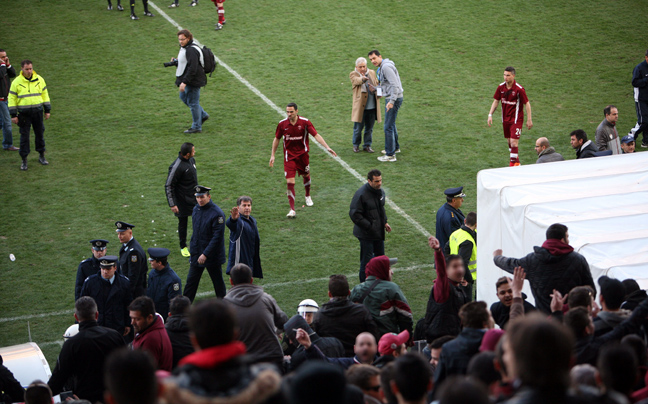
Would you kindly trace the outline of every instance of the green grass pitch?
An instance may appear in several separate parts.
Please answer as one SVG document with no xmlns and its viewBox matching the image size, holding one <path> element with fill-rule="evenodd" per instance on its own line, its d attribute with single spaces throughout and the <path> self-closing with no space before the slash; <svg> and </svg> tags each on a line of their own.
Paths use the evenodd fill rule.
<svg viewBox="0 0 648 404">
<path fill-rule="evenodd" d="M 201 103 L 211 116 L 202 134 L 186 136 L 181 132 L 190 126 L 190 111 L 179 101 L 173 71 L 161 65 L 177 54 L 176 28 L 161 16 L 144 18 L 140 1 L 135 2 L 140 21 L 129 21 L 128 12 L 106 11 L 106 1 L 9 0 L 0 2 L 0 43 L 16 67 L 23 58 L 33 59 L 35 70 L 47 80 L 52 100 L 52 118 L 45 123 L 49 166 L 39 166 L 35 151 L 29 156 L 30 171 L 19 172 L 20 159 L 16 152 L 0 152 L 0 347 L 28 341 L 28 320 L 33 340 L 41 345 L 51 365 L 55 363 L 62 334 L 73 321 L 71 314 L 52 314 L 73 309 L 74 279 L 78 263 L 90 254 L 88 239 L 109 238 L 109 254 L 118 252 L 113 222 L 120 219 L 135 224 L 135 236 L 144 247 L 163 246 L 172 249 L 170 263 L 184 281 L 189 267 L 177 249 L 176 222 L 166 203 L 163 187 L 168 167 L 184 140 L 196 143 L 199 183 L 213 187 L 213 200 L 227 212 L 241 193 L 254 197 L 253 212 L 260 225 L 265 279 L 261 282 L 290 316 L 301 299 L 312 298 L 323 304 L 327 299 L 325 277 L 333 273 L 356 274 L 360 249 L 348 217 L 348 202 L 361 183 L 317 147 L 311 154 L 314 208 L 303 208 L 303 188 L 297 183 L 297 220 L 285 219 L 288 210 L 282 167 L 268 168 L 270 145 L 280 115 L 220 66 L 202 93 Z M 231 0 L 225 3 L 227 26 L 215 33 L 216 8 L 207 0 L 192 8 L 183 0 L 179 9 L 167 10 L 167 2 L 154 2 L 281 108 L 293 100 L 341 158 L 362 175 L 374 167 L 382 169 L 387 196 L 432 234 L 436 210 L 444 202 L 443 189 L 464 184 L 468 195 L 463 211 L 476 209 L 475 180 L 478 170 L 508 165 L 508 154 L 500 125 L 486 126 L 488 108 L 505 66 L 513 65 L 532 102 L 534 129 L 524 129 L 519 151 L 523 165 L 535 162 L 534 139 L 546 135 L 566 158 L 574 158 L 567 134 L 580 127 L 592 136 L 607 103 L 619 106 L 619 133 L 626 133 L 635 123 L 630 75 L 648 45 L 632 17 L 647 6 L 646 1 L 493 1 L 381 0 L 377 1 Z M 356 58 L 375 48 L 397 63 L 405 91 L 398 122 L 402 150 L 397 163 L 377 163 L 376 155 L 351 153 L 351 89 L 348 77 Z M 396 276 L 418 318 L 422 317 L 434 274 L 425 235 L 390 208 L 389 221 L 394 230 L 386 240 L 387 255 L 401 258 Z M 374 149 L 383 149 L 382 126 L 376 125 Z M 205 274 L 199 292 L 210 292 L 210 282 Z M 44 314 L 19 321 L 11 318 Z M 14 125 L 15 144 L 20 138 Z"/>
</svg>

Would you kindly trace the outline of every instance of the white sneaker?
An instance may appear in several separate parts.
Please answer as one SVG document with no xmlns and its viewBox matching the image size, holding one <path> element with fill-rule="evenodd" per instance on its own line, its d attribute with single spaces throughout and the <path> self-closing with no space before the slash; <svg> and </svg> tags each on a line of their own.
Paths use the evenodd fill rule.
<svg viewBox="0 0 648 404">
<path fill-rule="evenodd" d="M 306 206 L 313 206 L 313 202 L 311 197 L 310 196 L 306 196 L 305 199 Z"/>
<path fill-rule="evenodd" d="M 382 150 L 381 153 L 384 155 L 386 155 L 386 150 Z M 402 150 L 398 149 L 394 152 L 396 153 L 400 153 L 401 151 Z"/>
<path fill-rule="evenodd" d="M 296 217 L 296 213 L 295 211 L 291 209 L 286 216 L 286 217 L 291 218 L 292 218 Z"/>
<path fill-rule="evenodd" d="M 397 160 L 396 156 L 391 156 L 385 155 L 377 158 L 377 160 L 381 161 L 382 162 L 393 162 L 397 161 Z"/>
</svg>

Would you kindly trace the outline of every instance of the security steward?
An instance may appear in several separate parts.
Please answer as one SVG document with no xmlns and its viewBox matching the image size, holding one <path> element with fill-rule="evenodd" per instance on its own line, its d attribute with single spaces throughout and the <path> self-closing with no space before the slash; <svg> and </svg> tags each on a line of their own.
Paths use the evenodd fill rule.
<svg viewBox="0 0 648 404">
<path fill-rule="evenodd" d="M 97 325 L 98 314 L 96 302 L 90 297 L 85 296 L 76 301 L 74 318 L 79 322 L 79 332 L 65 341 L 60 352 L 56 365 L 48 382 L 53 394 L 57 395 L 69 388 L 80 400 L 86 400 L 92 403 L 103 402 L 103 394 L 105 389 L 103 377 L 105 360 L 111 352 L 125 345 L 124 340 L 120 334 L 114 330 Z"/>
<path fill-rule="evenodd" d="M 171 250 L 164 248 L 148 248 L 149 259 L 152 269 L 149 273 L 147 293 L 147 296 L 153 300 L 157 312 L 166 320 L 170 311 L 170 302 L 172 298 L 182 295 L 181 280 L 174 270 L 169 265 L 167 260 Z"/>
<path fill-rule="evenodd" d="M 132 230 L 135 226 L 126 222 L 118 221 L 115 224 L 117 228 L 116 231 L 119 239 L 122 244 L 119 253 L 119 266 L 120 272 L 130 280 L 131 293 L 134 298 L 141 296 L 146 295 L 147 277 L 148 267 L 144 250 L 132 234 Z"/>
<path fill-rule="evenodd" d="M 128 307 L 132 300 L 130 280 L 117 272 L 118 256 L 104 256 L 100 261 L 101 272 L 98 274 L 93 275 L 86 279 L 81 292 L 81 296 L 91 296 L 96 302 L 99 314 L 97 321 L 98 325 L 113 329 L 125 336 L 129 334 L 131 330 L 130 325 L 130 319 Z"/>
<path fill-rule="evenodd" d="M 78 265 L 75 289 L 75 301 L 78 300 L 81 295 L 81 291 L 84 281 L 90 276 L 100 272 L 99 260 L 106 255 L 107 251 L 106 250 L 109 240 L 99 239 L 93 239 L 95 240 L 90 240 L 92 255 L 91 257 L 84 260 Z"/>
<path fill-rule="evenodd" d="M 226 289 L 222 274 L 222 266 L 226 261 L 224 242 L 225 216 L 222 210 L 211 199 L 210 192 L 211 188 L 199 185 L 195 189 L 197 204 L 194 208 L 192 218 L 193 231 L 190 244 L 190 250 L 191 254 L 189 271 L 183 294 L 193 302 L 198 288 L 201 277 L 206 268 L 212 281 L 212 283 L 217 297 L 221 298 L 225 297 Z"/>
<path fill-rule="evenodd" d="M 449 242 L 445 247 L 445 251 L 447 255 L 457 255 L 461 256 L 464 262 L 464 266 L 466 270 L 464 275 L 467 285 L 462 287 L 469 302 L 473 300 L 473 291 L 477 276 L 477 248 L 476 244 L 477 236 L 476 230 L 477 226 L 477 217 L 475 212 L 471 212 L 466 215 L 463 226 L 451 234 Z"/>
<path fill-rule="evenodd" d="M 439 241 L 442 249 L 448 242 L 451 234 L 455 231 L 461 228 L 465 220 L 465 216 L 460 209 L 466 196 L 463 192 L 463 187 L 446 189 L 444 192 L 447 202 L 437 211 L 436 220 L 436 237 Z"/>
</svg>

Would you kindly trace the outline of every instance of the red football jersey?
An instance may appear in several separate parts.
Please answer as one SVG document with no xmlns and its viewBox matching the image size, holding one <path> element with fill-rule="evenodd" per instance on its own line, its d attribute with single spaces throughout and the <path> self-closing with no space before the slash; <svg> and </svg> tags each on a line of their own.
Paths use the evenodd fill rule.
<svg viewBox="0 0 648 404">
<path fill-rule="evenodd" d="M 309 150 L 309 134 L 313 136 L 318 135 L 314 127 L 310 121 L 304 117 L 298 116 L 297 122 L 294 125 L 290 123 L 289 119 L 287 118 L 279 122 L 276 131 L 275 136 L 278 140 L 283 137 L 284 157 L 284 161 L 292 160 L 308 152 Z"/>
<path fill-rule="evenodd" d="M 498 87 L 493 98 L 501 101 L 502 107 L 502 121 L 508 123 L 520 124 L 523 123 L 524 117 L 524 110 L 523 105 L 527 103 L 528 99 L 524 88 L 516 82 L 514 80 L 512 87 L 508 89 L 505 82 L 501 83 Z"/>
</svg>

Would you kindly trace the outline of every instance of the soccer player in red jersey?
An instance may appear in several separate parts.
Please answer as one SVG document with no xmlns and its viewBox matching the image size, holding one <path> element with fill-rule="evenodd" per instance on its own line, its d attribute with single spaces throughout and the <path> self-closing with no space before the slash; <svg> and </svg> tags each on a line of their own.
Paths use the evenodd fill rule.
<svg viewBox="0 0 648 404">
<path fill-rule="evenodd" d="M 531 129 L 533 125 L 532 121 L 531 106 L 526 94 L 525 89 L 515 81 L 515 69 L 509 66 L 505 68 L 504 75 L 504 82 L 499 85 L 494 95 L 494 100 L 491 106 L 488 116 L 488 127 L 492 125 L 492 115 L 501 100 L 502 106 L 502 117 L 504 136 L 508 141 L 510 156 L 510 166 L 516 166 L 520 165 L 518 153 L 518 144 L 520 137 L 524 119 L 524 113 L 522 108 L 523 104 L 527 113 L 527 128 Z"/>
<path fill-rule="evenodd" d="M 295 217 L 296 213 L 294 209 L 295 203 L 295 178 L 296 174 L 302 176 L 305 189 L 305 201 L 307 206 L 313 206 L 312 198 L 310 196 L 310 188 L 311 182 L 309 162 L 309 134 L 329 152 L 334 156 L 338 156 L 317 132 L 311 122 L 307 119 L 298 115 L 298 109 L 296 103 L 289 103 L 286 108 L 287 118 L 279 122 L 276 131 L 272 146 L 272 150 L 269 165 L 273 167 L 275 159 L 275 153 L 278 147 L 280 141 L 283 137 L 284 159 L 284 172 L 287 183 L 287 194 L 290 206 L 290 210 L 286 217 Z"/>
<path fill-rule="evenodd" d="M 212 0 L 212 1 L 215 5 L 217 7 L 218 13 L 218 21 L 216 25 L 215 30 L 221 30 L 225 24 L 226 22 L 224 13 L 224 4 L 225 0 Z"/>
</svg>

